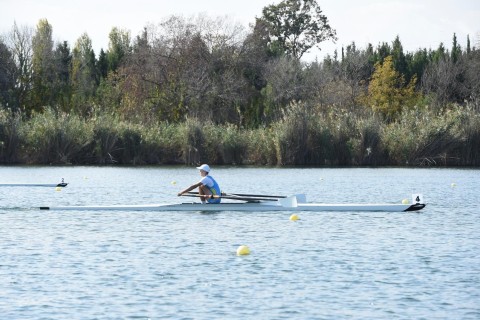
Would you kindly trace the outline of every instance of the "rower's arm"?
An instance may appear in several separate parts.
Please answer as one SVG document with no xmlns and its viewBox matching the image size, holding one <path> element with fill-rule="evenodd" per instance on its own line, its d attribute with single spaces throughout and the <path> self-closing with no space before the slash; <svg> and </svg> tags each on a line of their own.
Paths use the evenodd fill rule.
<svg viewBox="0 0 480 320">
<path fill-rule="evenodd" d="M 201 182 L 197 182 L 199 183 L 194 184 L 189 187 L 178 193 L 178 196 L 180 196 L 187 192 L 188 192 L 194 189 L 203 185 Z"/>
</svg>

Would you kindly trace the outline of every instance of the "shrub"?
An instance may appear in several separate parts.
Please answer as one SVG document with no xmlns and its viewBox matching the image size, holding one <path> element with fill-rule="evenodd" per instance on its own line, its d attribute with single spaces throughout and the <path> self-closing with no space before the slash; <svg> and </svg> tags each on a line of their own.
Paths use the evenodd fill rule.
<svg viewBox="0 0 480 320">
<path fill-rule="evenodd" d="M 458 158 L 454 152 L 455 147 L 463 143 L 461 135 L 459 134 L 460 118 L 461 111 L 458 108 L 450 109 L 443 113 L 435 112 L 426 108 L 422 110 L 416 108 L 411 110 L 403 112 L 397 122 L 391 123 L 385 127 L 382 133 L 382 139 L 384 147 L 388 154 L 390 163 L 396 165 L 435 165 L 440 164 L 445 165 L 458 162 Z"/>
<path fill-rule="evenodd" d="M 369 166 L 382 165 L 386 163 L 386 155 L 381 142 L 382 137 L 381 137 L 380 133 L 384 124 L 378 117 L 373 114 L 366 117 L 357 117 L 354 123 L 355 127 L 355 135 L 348 140 L 348 145 L 351 152 L 353 165 L 367 165 Z"/>
<path fill-rule="evenodd" d="M 14 163 L 18 161 L 18 154 L 20 143 L 19 131 L 22 124 L 21 117 L 20 113 L 13 113 L 5 109 L 0 109 L 0 162 L 5 163 Z"/>
<path fill-rule="evenodd" d="M 246 154 L 244 157 L 244 163 L 248 164 L 265 165 L 273 165 L 277 164 L 276 149 L 274 143 L 274 131 L 270 128 L 258 128 L 247 131 L 245 135 L 246 143 Z"/>
<path fill-rule="evenodd" d="M 462 137 L 462 142 L 458 146 L 458 152 L 461 158 L 458 164 L 463 165 L 476 166 L 480 165 L 480 114 L 472 109 L 467 107 L 462 114 L 461 121 L 461 125 L 457 127 L 458 135 Z"/>
<path fill-rule="evenodd" d="M 162 122 L 157 124 L 152 124 L 151 126 L 144 128 L 142 150 L 144 161 L 149 164 L 176 164 L 181 163 L 181 153 L 180 151 L 182 147 L 181 134 L 181 126 L 170 124 L 166 122 Z"/>
<path fill-rule="evenodd" d="M 85 150 L 91 142 L 93 137 L 93 126 L 83 120 L 78 115 L 62 113 L 56 114 L 51 108 L 47 108 L 43 113 L 34 114 L 31 119 L 22 126 L 21 135 L 23 142 L 23 155 L 24 161 L 28 163 L 47 164 L 59 164 L 82 163 L 85 156 Z"/>
<path fill-rule="evenodd" d="M 92 157 L 94 162 L 98 164 L 114 164 L 119 162 L 119 159 L 115 159 L 114 157 L 119 148 L 118 142 L 119 138 L 118 128 L 120 127 L 120 123 L 119 118 L 104 114 L 93 119 L 93 143 Z"/>
<path fill-rule="evenodd" d="M 307 111 L 305 105 L 301 103 L 292 103 L 285 112 L 281 120 L 273 124 L 272 126 L 275 136 L 274 142 L 276 150 L 277 164 L 280 165 L 301 165 L 306 164 L 307 158 L 309 127 L 311 124 L 311 117 Z"/>
<path fill-rule="evenodd" d="M 246 155 L 247 146 L 247 142 L 246 134 L 233 125 L 227 125 L 219 127 L 219 134 L 220 142 L 217 147 L 218 147 L 219 161 L 222 164 L 242 164 L 244 159 Z"/>
<path fill-rule="evenodd" d="M 322 114 L 316 113 L 311 106 L 301 103 L 292 103 L 285 111 L 282 118 L 272 125 L 272 139 L 275 149 L 276 161 L 277 165 L 305 165 L 322 163 L 325 159 L 326 155 L 325 150 L 329 144 L 330 136 L 328 130 L 324 130 Z"/>
<path fill-rule="evenodd" d="M 215 133 L 215 127 L 211 122 L 201 123 L 198 119 L 190 118 L 180 125 L 179 131 L 181 144 L 180 145 L 181 157 L 183 164 L 198 164 L 207 162 L 210 163 L 217 163 L 217 146 L 220 142 L 220 138 Z"/>
</svg>

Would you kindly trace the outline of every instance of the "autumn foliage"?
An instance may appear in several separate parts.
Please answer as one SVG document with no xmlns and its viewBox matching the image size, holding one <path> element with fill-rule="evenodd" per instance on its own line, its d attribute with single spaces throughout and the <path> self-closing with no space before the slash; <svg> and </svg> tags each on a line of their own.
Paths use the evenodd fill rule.
<svg viewBox="0 0 480 320">
<path fill-rule="evenodd" d="M 402 110 L 412 108 L 416 103 L 419 96 L 415 89 L 416 81 L 417 83 L 416 75 L 413 75 L 408 84 L 405 83 L 405 77 L 393 68 L 392 56 L 387 56 L 383 62 L 376 62 L 375 69 L 368 87 L 368 94 L 363 99 L 374 111 L 380 113 L 387 119 L 391 120 L 400 114 Z"/>
</svg>

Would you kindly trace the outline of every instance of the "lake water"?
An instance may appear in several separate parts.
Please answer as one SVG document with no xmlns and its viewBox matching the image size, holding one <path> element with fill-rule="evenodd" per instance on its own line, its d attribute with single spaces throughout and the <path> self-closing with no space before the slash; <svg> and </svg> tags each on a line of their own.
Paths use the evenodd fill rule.
<svg viewBox="0 0 480 320">
<path fill-rule="evenodd" d="M 480 170 L 460 169 L 318 169 L 213 167 L 212 173 L 224 191 L 243 193 L 287 194 L 306 193 L 308 201 L 335 203 L 399 202 L 415 193 L 423 193 L 427 206 L 423 211 L 406 213 L 299 212 L 300 220 L 292 223 L 289 212 L 219 212 L 215 213 L 183 212 L 80 212 L 39 211 L 38 206 L 69 205 L 172 203 L 181 202 L 175 193 L 200 179 L 196 168 L 174 167 L 123 168 L 101 167 L 0 167 L 0 183 L 57 183 L 63 178 L 70 184 L 60 191 L 50 188 L 0 187 L 0 318 L 5 319 L 480 319 Z M 247 256 L 236 256 L 236 248 L 247 244 L 252 252 Z"/>
</svg>

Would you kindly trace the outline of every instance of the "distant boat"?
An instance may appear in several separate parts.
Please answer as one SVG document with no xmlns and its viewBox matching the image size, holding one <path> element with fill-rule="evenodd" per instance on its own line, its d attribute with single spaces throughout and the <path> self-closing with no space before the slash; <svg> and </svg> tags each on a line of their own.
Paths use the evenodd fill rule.
<svg viewBox="0 0 480 320">
<path fill-rule="evenodd" d="M 63 178 L 62 181 L 59 183 L 12 183 L 0 183 L 0 187 L 65 187 L 69 184 L 63 181 L 65 180 Z"/>
</svg>

